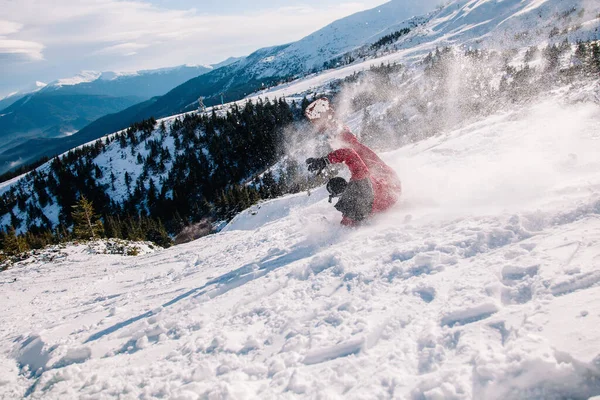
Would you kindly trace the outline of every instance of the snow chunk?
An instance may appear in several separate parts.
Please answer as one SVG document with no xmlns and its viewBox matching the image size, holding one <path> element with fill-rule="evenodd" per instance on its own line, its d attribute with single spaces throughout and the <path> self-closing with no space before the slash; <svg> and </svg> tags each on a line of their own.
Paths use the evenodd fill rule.
<svg viewBox="0 0 600 400">
<path fill-rule="evenodd" d="M 16 359 L 21 366 L 21 368 L 30 372 L 34 375 L 38 375 L 45 369 L 50 357 L 46 344 L 39 335 L 31 335 L 21 341 L 14 355 Z"/>
<path fill-rule="evenodd" d="M 69 365 L 76 364 L 80 364 L 86 361 L 91 358 L 92 352 L 90 347 L 82 347 L 78 348 L 73 348 L 68 350 L 66 355 L 56 364 L 52 368 L 60 368 L 65 367 Z"/>
</svg>

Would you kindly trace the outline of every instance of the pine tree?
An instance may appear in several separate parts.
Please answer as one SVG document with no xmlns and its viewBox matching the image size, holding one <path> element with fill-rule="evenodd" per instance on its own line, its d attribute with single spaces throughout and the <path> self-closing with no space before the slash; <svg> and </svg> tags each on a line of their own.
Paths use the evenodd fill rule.
<svg viewBox="0 0 600 400">
<path fill-rule="evenodd" d="M 163 121 L 161 121 L 160 127 L 159 127 L 161 135 L 161 138 L 164 140 L 167 134 L 165 122 Z"/>
<path fill-rule="evenodd" d="M 592 72 L 599 72 L 600 70 L 600 44 L 597 42 L 595 42 L 590 45 L 590 53 L 591 51 L 590 57 L 588 63 L 588 69 Z"/>
<path fill-rule="evenodd" d="M 164 226 L 160 220 L 157 222 L 149 218 L 146 222 L 146 239 L 160 246 L 165 248 L 170 247 L 173 243 L 172 239 L 169 236 Z"/>
<path fill-rule="evenodd" d="M 94 239 L 102 235 L 103 231 L 103 225 L 99 218 L 95 213 L 93 208 L 93 204 L 82 195 L 78 202 L 73 207 L 72 218 L 74 223 L 73 232 L 76 238 L 87 240 L 88 239 Z"/>
<path fill-rule="evenodd" d="M 94 164 L 94 171 L 96 179 L 101 179 L 103 176 L 103 174 L 102 170 L 99 166 Z"/>
<path fill-rule="evenodd" d="M 105 236 L 109 238 L 122 238 L 122 225 L 120 220 L 118 216 L 116 217 L 110 216 L 106 216 L 105 219 L 104 229 Z"/>
<path fill-rule="evenodd" d="M 16 230 L 11 226 L 4 237 L 4 244 L 3 242 L 4 253 L 9 256 L 16 256 L 28 250 L 27 243 L 24 238 L 16 235 Z"/>
<path fill-rule="evenodd" d="M 128 172 L 129 171 L 126 171 L 124 177 L 124 181 L 127 188 L 129 190 L 131 183 L 131 177 Z"/>
<path fill-rule="evenodd" d="M 575 53 L 575 57 L 582 63 L 580 64 L 585 64 L 588 58 L 588 50 L 586 44 L 582 42 L 579 42 L 576 49 Z"/>
<path fill-rule="evenodd" d="M 144 230 L 142 224 L 142 219 L 139 215 L 137 218 L 133 217 L 129 218 L 126 224 L 126 239 L 134 241 L 140 241 L 145 239 Z"/>
<path fill-rule="evenodd" d="M 114 192 L 116 190 L 115 186 L 116 176 L 115 177 L 114 172 L 111 171 L 110 180 L 111 184 L 111 188 Z"/>
</svg>

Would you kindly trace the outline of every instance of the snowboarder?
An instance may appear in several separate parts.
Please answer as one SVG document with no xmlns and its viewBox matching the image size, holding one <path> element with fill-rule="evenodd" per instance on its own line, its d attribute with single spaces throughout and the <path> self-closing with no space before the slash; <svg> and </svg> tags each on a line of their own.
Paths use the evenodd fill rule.
<svg viewBox="0 0 600 400">
<path fill-rule="evenodd" d="M 325 157 L 307 159 L 306 163 L 309 171 L 319 174 L 328 164 L 343 163 L 347 165 L 352 176 L 348 182 L 340 177 L 332 178 L 327 184 L 327 189 L 330 195 L 329 201 L 336 197 L 340 198 L 335 205 L 336 209 L 342 213 L 343 217 L 341 224 L 348 226 L 356 226 L 360 224 L 374 213 L 386 211 L 396 203 L 401 193 L 401 183 L 394 170 L 384 163 L 371 149 L 359 142 L 347 127 L 337 121 L 334 116 L 334 111 L 327 98 L 320 98 L 309 105 L 305 112 L 306 117 L 314 124 L 319 132 L 334 132 L 342 144 L 341 148 L 330 153 Z"/>
</svg>

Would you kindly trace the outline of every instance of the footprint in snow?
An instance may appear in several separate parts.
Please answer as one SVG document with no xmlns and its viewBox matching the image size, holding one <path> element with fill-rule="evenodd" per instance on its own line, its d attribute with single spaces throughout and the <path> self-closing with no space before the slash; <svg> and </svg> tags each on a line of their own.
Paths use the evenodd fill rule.
<svg viewBox="0 0 600 400">
<path fill-rule="evenodd" d="M 534 291 L 533 286 L 535 282 L 535 279 L 539 272 L 539 265 L 524 267 L 514 266 L 505 266 L 501 272 L 503 288 L 501 297 L 502 303 L 506 305 L 517 304 L 523 304 L 527 303 L 533 299 Z"/>
</svg>

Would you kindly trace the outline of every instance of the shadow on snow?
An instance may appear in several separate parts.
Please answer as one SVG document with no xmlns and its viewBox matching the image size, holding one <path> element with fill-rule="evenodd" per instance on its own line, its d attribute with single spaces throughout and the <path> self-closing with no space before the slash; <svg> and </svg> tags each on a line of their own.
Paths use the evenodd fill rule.
<svg viewBox="0 0 600 400">
<path fill-rule="evenodd" d="M 223 295 L 231 290 L 244 285 L 254 280 L 261 278 L 270 272 L 285 266 L 289 264 L 312 256 L 317 248 L 313 245 L 298 245 L 290 252 L 275 258 L 268 256 L 256 263 L 249 263 L 235 270 L 231 271 L 209 281 L 203 286 L 188 291 L 163 304 L 161 308 L 167 308 L 191 296 L 197 297 L 206 296 L 211 299 Z M 147 312 L 118 323 L 109 327 L 90 336 L 84 343 L 93 342 L 105 336 L 115 332 L 140 320 L 150 317 L 156 313 L 153 310 Z"/>
</svg>

